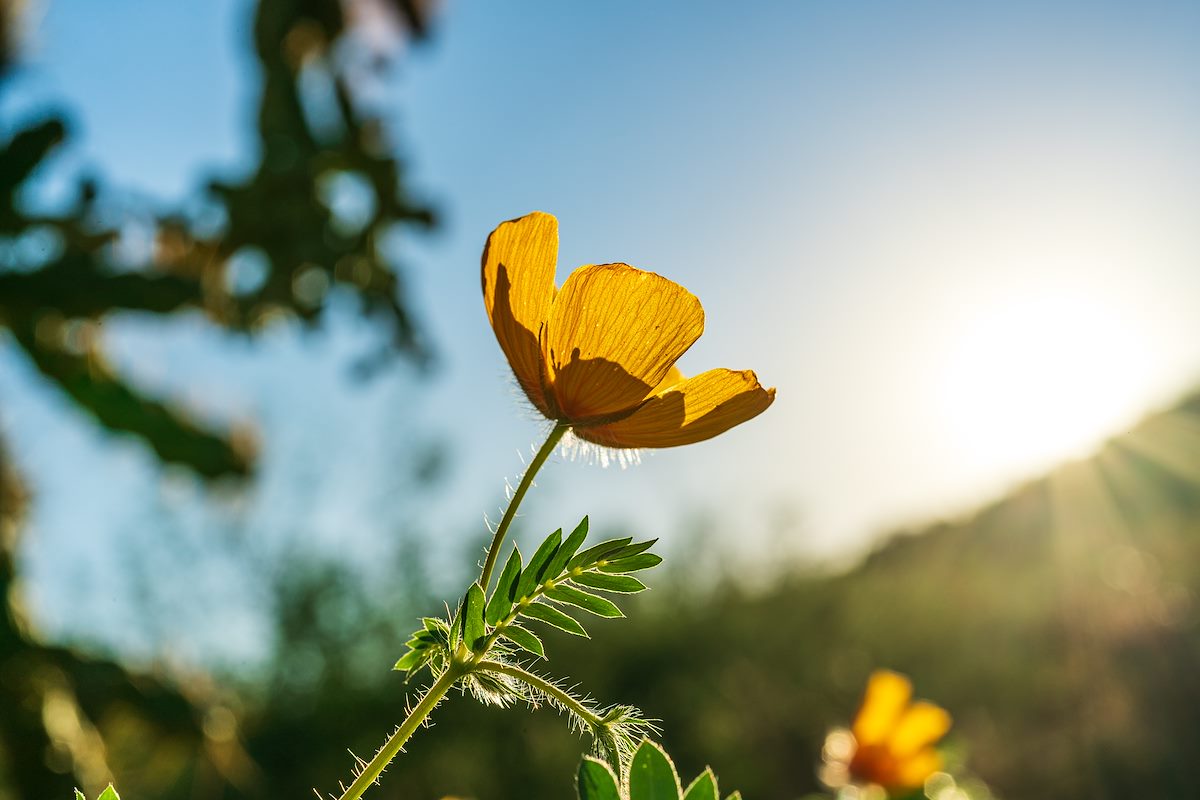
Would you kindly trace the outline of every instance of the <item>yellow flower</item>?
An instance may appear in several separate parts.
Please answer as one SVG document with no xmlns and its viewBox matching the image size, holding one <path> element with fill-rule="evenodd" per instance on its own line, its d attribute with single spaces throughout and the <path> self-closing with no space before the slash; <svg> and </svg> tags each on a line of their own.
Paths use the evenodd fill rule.
<svg viewBox="0 0 1200 800">
<path fill-rule="evenodd" d="M 490 323 L 524 393 L 544 416 L 572 428 L 578 438 L 614 448 L 656 448 L 688 444 L 713 437 L 763 412 L 774 400 L 774 389 L 763 389 L 753 372 L 714 369 L 686 380 L 673 364 L 702 335 L 704 318 L 700 302 L 684 288 L 661 276 L 623 264 L 586 265 L 575 270 L 557 292 L 555 286 L 558 243 L 557 219 L 550 214 L 538 212 L 500 224 L 489 236 L 482 257 L 482 287 Z"/>
<path fill-rule="evenodd" d="M 859 784 L 875 784 L 891 792 L 906 792 L 922 787 L 927 778 L 942 768 L 941 757 L 933 745 L 945 735 L 952 723 L 950 715 L 941 707 L 925 701 L 912 702 L 912 684 L 905 676 L 886 670 L 879 670 L 870 675 L 864 699 L 852 726 L 854 750 L 847 767 L 852 781 Z"/>
</svg>

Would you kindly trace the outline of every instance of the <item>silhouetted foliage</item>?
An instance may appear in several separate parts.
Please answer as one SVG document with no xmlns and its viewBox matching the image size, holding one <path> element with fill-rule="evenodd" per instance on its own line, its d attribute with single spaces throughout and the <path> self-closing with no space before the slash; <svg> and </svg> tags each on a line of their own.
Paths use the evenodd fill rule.
<svg viewBox="0 0 1200 800">
<path fill-rule="evenodd" d="M 154 219 L 154 247 L 139 254 L 121 246 L 123 232 L 102 223 L 110 189 L 81 178 L 71 207 L 48 213 L 27 208 L 23 201 L 39 170 L 70 137 L 68 113 L 7 125 L 14 133 L 0 144 L 0 327 L 43 376 L 106 429 L 143 440 L 163 462 L 179 464 L 207 478 L 248 476 L 256 448 L 249 433 L 199 423 L 170 402 L 148 396 L 123 378 L 105 359 L 100 333 L 108 316 L 128 311 L 152 314 L 203 313 L 214 325 L 251 334 L 283 315 L 318 323 L 333 289 L 355 295 L 363 311 L 389 329 L 388 341 L 360 361 L 360 370 L 373 369 L 397 352 L 421 363 L 429 357 L 386 239 L 398 230 L 431 226 L 433 213 L 410 198 L 378 112 L 356 95 L 355 85 L 386 64 L 386 52 L 366 65 L 354 60 L 363 48 L 350 47 L 349 5 L 338 0 L 260 0 L 255 10 L 252 46 L 263 81 L 257 118 L 260 163 L 242 180 L 214 181 L 204 190 L 200 212 L 146 213 Z M 21 797 L 69 797 L 75 784 L 96 792 L 109 773 L 153 762 L 147 787 L 163 793 L 230 784 L 252 791 L 257 773 L 237 744 L 235 724 L 218 691 L 201 679 L 178 685 L 41 642 L 21 615 L 15 557 L 24 495 L 20 479 L 0 446 L 0 602 L 0 795 L 8 785 Z M 393 12 L 393 38 L 425 35 L 428 15 L 418 0 L 393 0 L 378 5 Z M 0 92 L 14 67 L 19 3 L 0 5 Z M 359 217 L 337 212 L 338 192 L 355 191 L 366 199 Z M 322 105 L 303 88 L 316 80 L 332 88 L 335 103 Z M 249 259 L 257 271 L 249 281 L 239 273 Z M 136 782 L 125 796 L 139 796 Z"/>
</svg>

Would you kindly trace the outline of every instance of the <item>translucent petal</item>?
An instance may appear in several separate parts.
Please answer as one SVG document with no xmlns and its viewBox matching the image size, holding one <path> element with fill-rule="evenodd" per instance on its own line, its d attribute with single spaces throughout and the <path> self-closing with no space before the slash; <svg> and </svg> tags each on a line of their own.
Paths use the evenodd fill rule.
<svg viewBox="0 0 1200 800">
<path fill-rule="evenodd" d="M 682 287 L 658 275 L 623 264 L 584 265 L 571 274 L 555 298 L 541 339 L 555 400 L 563 418 L 578 421 L 614 415 L 634 409 L 667 377 L 674 362 L 698 339 L 703 330 L 703 311 L 698 300 Z"/>
<path fill-rule="evenodd" d="M 659 448 L 688 444 L 708 439 L 754 417 L 770 406 L 774 398 L 774 389 L 764 389 L 753 372 L 715 369 L 689 379 L 669 384 L 659 393 L 649 399 L 633 414 L 618 421 L 593 427 L 576 427 L 575 434 L 580 438 L 606 446 L 628 448 Z"/>
<path fill-rule="evenodd" d="M 684 375 L 676 366 L 672 366 L 667 374 L 659 384 L 651 390 L 650 395 L 660 394 L 671 386 L 684 380 Z"/>
<path fill-rule="evenodd" d="M 539 339 L 541 329 L 547 319 L 554 296 L 554 284 L 558 245 L 558 229 L 556 217 L 540 212 L 502 223 L 489 236 L 483 252 L 481 270 L 483 293 L 489 321 L 522 389 L 537 408 L 549 417 L 552 412 L 544 391 L 544 370 Z"/>
</svg>

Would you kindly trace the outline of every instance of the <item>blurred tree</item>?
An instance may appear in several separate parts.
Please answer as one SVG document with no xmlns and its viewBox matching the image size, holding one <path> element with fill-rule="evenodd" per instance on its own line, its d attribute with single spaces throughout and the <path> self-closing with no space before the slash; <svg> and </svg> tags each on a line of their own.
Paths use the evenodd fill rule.
<svg viewBox="0 0 1200 800">
<path fill-rule="evenodd" d="M 327 295 L 336 286 L 358 297 L 363 311 L 391 330 L 387 342 L 358 362 L 361 372 L 376 368 L 395 352 L 421 364 L 430 357 L 386 242 L 397 229 L 430 227 L 434 214 L 408 196 L 401 164 L 392 154 L 380 115 L 355 89 L 386 65 L 400 40 L 425 36 L 429 12 L 421 0 L 258 0 L 251 43 L 263 83 L 257 118 L 260 163 L 242 181 L 210 183 L 199 212 L 154 214 L 154 248 L 137 254 L 102 220 L 109 189 L 81 179 L 73 206 L 53 213 L 32 210 L 23 203 L 36 172 L 67 139 L 70 127 L 64 113 L 5 127 L 15 132 L 0 144 L 0 328 L 41 374 L 107 430 L 138 437 L 163 461 L 181 465 L 206 478 L 245 477 L 253 468 L 255 446 L 249 433 L 198 423 L 168 401 L 150 397 L 124 380 L 105 358 L 100 329 L 108 316 L 128 311 L 164 315 L 188 311 L 202 313 L 217 326 L 249 334 L 285 315 L 316 325 L 327 308 Z M 0 442 L 0 774 L 0 797 L 8 784 L 21 797 L 67 797 L 75 784 L 94 794 L 112 771 L 104 738 L 137 729 L 144 746 L 154 748 L 158 789 L 219 774 L 218 784 L 247 780 L 253 774 L 230 733 L 229 712 L 199 683 L 181 688 L 46 644 L 24 622 L 15 560 L 25 491 Z M 16 67 L 20 1 L 0 2 L 0 92 Z M 355 215 L 339 210 L 340 191 L 366 195 L 365 212 Z M 334 102 L 323 103 L 305 88 L 317 84 L 330 88 Z M 386 47 L 364 47 L 366 34 Z"/>
</svg>

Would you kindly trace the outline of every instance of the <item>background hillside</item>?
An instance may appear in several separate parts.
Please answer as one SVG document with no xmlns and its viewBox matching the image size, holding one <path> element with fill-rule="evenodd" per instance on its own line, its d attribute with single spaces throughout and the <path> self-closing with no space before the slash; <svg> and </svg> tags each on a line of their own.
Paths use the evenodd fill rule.
<svg viewBox="0 0 1200 800">
<path fill-rule="evenodd" d="M 600 648 L 552 634 L 549 645 L 555 668 L 578 679 L 605 700 L 634 702 L 663 720 L 664 740 L 689 774 L 710 761 L 726 783 L 762 800 L 798 797 L 817 787 L 815 774 L 823 737 L 830 727 L 848 722 L 868 671 L 882 665 L 911 674 L 918 692 L 953 711 L 957 753 L 1001 797 L 1055 800 L 1138 797 L 1184 798 L 1200 793 L 1200 643 L 1195 604 L 1200 574 L 1200 395 L 1141 423 L 1090 458 L 1065 465 L 967 518 L 894 535 L 859 565 L 839 575 L 797 569 L 770 586 L 706 585 L 713 576 L 679 563 L 628 619 L 599 626 Z M 538 786 L 535 797 L 569 797 L 571 768 L 581 749 L 559 735 L 560 720 L 552 711 L 485 713 L 469 702 L 451 701 L 393 770 L 379 796 L 430 797 L 448 793 L 488 800 L 515 797 L 515 785 Z M 341 699 L 286 720 L 280 708 L 248 725 L 250 755 L 258 759 L 283 747 L 272 775 L 298 794 L 333 768 L 329 749 L 290 739 L 285 747 L 277 726 L 327 732 L 345 715 L 386 728 L 400 708 L 394 682 L 363 698 L 351 714 Z M 374 741 L 370 723 L 357 746 L 366 751 Z M 717 653 L 703 643 L 722 642 Z"/>
</svg>

